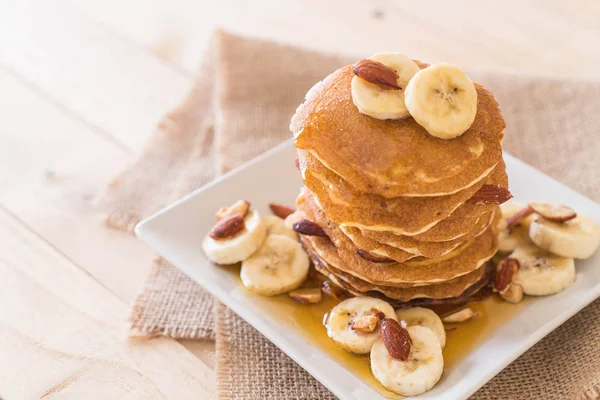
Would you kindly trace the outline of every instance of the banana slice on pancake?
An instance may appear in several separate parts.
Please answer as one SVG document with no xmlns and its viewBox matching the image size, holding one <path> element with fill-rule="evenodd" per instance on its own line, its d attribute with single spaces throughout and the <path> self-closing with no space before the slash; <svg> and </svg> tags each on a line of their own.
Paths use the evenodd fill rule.
<svg viewBox="0 0 600 400">
<path fill-rule="evenodd" d="M 418 124 L 425 128 L 431 135 L 443 139 L 451 139 L 462 135 L 474 122 L 477 110 L 477 92 L 474 84 L 461 69 L 453 65 L 445 63 L 432 65 L 416 73 L 406 88 L 404 98 L 408 111 Z"/>
<path fill-rule="evenodd" d="M 529 236 L 534 243 L 541 248 L 560 256 L 569 258 L 586 259 L 593 255 L 600 243 L 600 227 L 596 222 L 589 218 L 579 215 L 574 218 L 564 222 L 557 222 L 538 216 L 532 221 L 529 227 Z"/>
<path fill-rule="evenodd" d="M 391 305 L 382 300 L 370 297 L 354 297 L 343 301 L 330 310 L 324 322 L 329 337 L 338 345 L 344 349 L 357 354 L 366 354 L 370 352 L 373 345 L 380 337 L 377 320 L 388 318 L 397 319 L 396 315 Z M 356 324 L 376 324 L 369 333 L 369 329 L 359 330 L 356 329 Z"/>
<path fill-rule="evenodd" d="M 512 282 L 521 286 L 524 293 L 528 295 L 541 296 L 555 294 L 572 285 L 575 279 L 575 266 L 573 258 L 565 258 L 552 254 L 533 245 L 526 245 L 517 248 L 509 257 L 515 259 L 519 262 L 519 271 Z"/>
<path fill-rule="evenodd" d="M 294 240 L 298 240 L 298 234 L 290 227 L 285 224 L 285 220 L 277 216 L 273 215 L 269 215 L 267 216 L 263 216 L 262 218 L 267 230 L 267 234 L 279 234 L 287 236 Z"/>
<path fill-rule="evenodd" d="M 262 244 L 265 239 L 267 232 L 266 226 L 257 211 L 253 210 L 249 210 L 244 218 L 244 228 L 231 237 L 220 238 L 216 239 L 212 237 L 210 233 L 203 239 L 202 246 L 207 257 L 212 261 L 219 264 L 233 264 L 244 260 L 254 253 Z M 222 224 L 228 220 L 224 219 L 216 225 Z"/>
<path fill-rule="evenodd" d="M 408 326 L 422 326 L 431 329 L 437 336 L 442 348 L 445 347 L 446 339 L 446 333 L 441 319 L 435 312 L 430 309 L 419 307 L 413 307 L 409 308 L 395 310 L 398 320 L 404 320 Z"/>
<path fill-rule="evenodd" d="M 266 296 L 272 296 L 284 293 L 297 288 L 305 281 L 309 270 L 309 259 L 299 242 L 287 236 L 278 234 L 270 234 L 259 249 L 251 256 L 242 262 L 240 276 L 244 285 L 253 292 Z"/>
<path fill-rule="evenodd" d="M 407 330 L 411 338 L 410 352 L 406 361 L 392 357 L 383 340 L 379 340 L 373 345 L 370 355 L 372 372 L 375 377 L 387 389 L 404 396 L 414 396 L 422 394 L 429 390 L 438 382 L 442 375 L 444 366 L 444 362 L 441 345 L 436 334 L 429 328 L 422 326 L 407 326 Z"/>
<path fill-rule="evenodd" d="M 388 119 L 402 119 L 408 117 L 409 113 L 405 104 L 404 97 L 404 91 L 409 81 L 420 69 L 418 65 L 410 58 L 400 53 L 378 53 L 368 59 L 375 61 L 393 69 L 397 75 L 396 81 L 399 89 L 386 90 L 358 76 L 353 77 L 351 83 L 351 92 L 353 101 L 360 112 L 374 118 L 383 120 Z"/>
</svg>

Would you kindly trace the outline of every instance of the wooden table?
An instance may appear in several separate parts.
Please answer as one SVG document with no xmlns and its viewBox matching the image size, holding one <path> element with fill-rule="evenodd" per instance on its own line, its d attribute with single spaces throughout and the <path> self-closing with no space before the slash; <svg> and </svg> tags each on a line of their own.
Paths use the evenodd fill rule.
<svg viewBox="0 0 600 400">
<path fill-rule="evenodd" d="M 523 1 L 396 1 L 320 0 L 288 1 L 108 0 L 1 0 L 0 9 L 0 275 L 0 397 L 6 399 L 61 398 L 76 399 L 112 398 L 179 399 L 214 397 L 214 346 L 206 343 L 158 339 L 143 343 L 126 343 L 124 329 L 129 305 L 147 273 L 153 252 L 131 236 L 105 228 L 91 201 L 109 178 L 125 167 L 142 147 L 157 121 L 182 98 L 189 86 L 210 33 L 216 25 L 236 32 L 301 44 L 323 50 L 365 55 L 382 50 L 397 50 L 422 60 L 452 62 L 472 68 L 504 69 L 578 78 L 600 78 L 600 2 L 551 0 Z"/>
</svg>

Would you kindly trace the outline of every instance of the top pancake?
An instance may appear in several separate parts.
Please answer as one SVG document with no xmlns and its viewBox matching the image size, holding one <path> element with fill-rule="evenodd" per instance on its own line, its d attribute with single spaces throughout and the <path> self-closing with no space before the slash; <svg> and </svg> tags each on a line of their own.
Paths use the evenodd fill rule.
<svg viewBox="0 0 600 400">
<path fill-rule="evenodd" d="M 488 175 L 501 158 L 501 144 L 505 124 L 496 101 L 490 92 L 476 84 L 478 98 L 477 113 L 474 123 L 463 135 L 450 140 L 442 140 L 431 135 L 411 118 L 400 120 L 378 120 L 360 113 L 352 101 L 350 83 L 353 76 L 352 66 L 346 66 L 334 72 L 312 90 L 309 97 L 297 110 L 292 119 L 290 128 L 294 134 L 296 147 L 308 151 L 326 167 L 343 178 L 358 191 L 364 193 L 374 193 L 384 197 L 417 196 L 439 196 L 458 192 L 480 181 Z"/>
</svg>

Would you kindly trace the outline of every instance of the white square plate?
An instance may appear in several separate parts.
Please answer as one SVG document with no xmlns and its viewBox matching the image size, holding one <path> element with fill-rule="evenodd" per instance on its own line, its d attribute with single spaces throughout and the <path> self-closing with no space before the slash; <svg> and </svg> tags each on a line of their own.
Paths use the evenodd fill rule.
<svg viewBox="0 0 600 400">
<path fill-rule="evenodd" d="M 201 248 L 201 240 L 214 224 L 214 212 L 222 205 L 232 203 L 241 198 L 248 200 L 262 213 L 268 213 L 268 202 L 293 204 L 301 186 L 300 175 L 294 166 L 295 151 L 291 142 L 286 142 L 252 161 L 234 170 L 143 221 L 136 228 L 136 233 L 162 256 L 178 267 L 259 331 L 341 399 L 383 399 L 380 394 L 333 359 L 292 323 L 282 323 L 280 305 L 268 298 L 257 296 L 248 291 L 227 271 L 214 265 L 205 257 Z M 442 379 L 434 389 L 419 397 L 423 399 L 463 399 L 468 397 L 509 364 L 537 342 L 600 295 L 600 254 L 596 254 L 592 259 L 577 262 L 577 276 L 574 285 L 557 295 L 527 301 L 515 316 L 500 326 L 450 369 L 445 371 Z M 577 212 L 600 221 L 600 205 L 509 155 L 504 154 L 512 193 L 519 201 L 544 200 L 571 205 Z"/>
</svg>

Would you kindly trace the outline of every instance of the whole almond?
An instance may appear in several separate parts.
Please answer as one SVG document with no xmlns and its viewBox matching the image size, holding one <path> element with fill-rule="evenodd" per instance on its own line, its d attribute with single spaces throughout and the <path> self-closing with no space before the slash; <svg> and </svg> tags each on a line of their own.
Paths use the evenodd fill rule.
<svg viewBox="0 0 600 400">
<path fill-rule="evenodd" d="M 277 203 L 269 203 L 269 206 L 273 214 L 283 219 L 287 218 L 287 217 L 295 212 L 295 210 L 291 208 L 281 204 Z"/>
<path fill-rule="evenodd" d="M 357 249 L 357 254 L 364 259 L 371 262 L 378 263 L 390 263 L 395 261 L 386 257 L 380 256 L 362 249 Z"/>
<path fill-rule="evenodd" d="M 520 269 L 520 265 L 518 260 L 513 258 L 505 258 L 497 265 L 495 274 L 493 282 L 495 291 L 502 293 L 509 289 L 511 285 L 514 278 Z"/>
<path fill-rule="evenodd" d="M 386 318 L 381 323 L 381 332 L 382 340 L 388 352 L 392 358 L 404 361 L 408 360 L 410 353 L 412 342 L 409 333 L 405 328 L 401 326 L 399 322 L 390 318 Z"/>
<path fill-rule="evenodd" d="M 507 228 L 509 230 L 515 227 L 522 220 L 532 214 L 533 214 L 534 211 L 531 207 L 527 206 L 521 210 L 516 213 L 511 217 L 506 220 Z"/>
<path fill-rule="evenodd" d="M 209 234 L 210 237 L 216 240 L 224 240 L 232 237 L 239 232 L 245 229 L 245 222 L 243 217 L 241 213 L 236 213 L 220 220 L 212 229 Z"/>
<path fill-rule="evenodd" d="M 483 185 L 467 202 L 478 205 L 495 204 L 500 205 L 512 198 L 513 196 L 508 189 L 502 187 L 497 185 Z"/>
<path fill-rule="evenodd" d="M 293 225 L 293 230 L 300 234 L 310 236 L 316 236 L 325 237 L 327 236 L 323 229 L 316 223 L 305 219 L 297 222 Z"/>
<path fill-rule="evenodd" d="M 354 74 L 368 82 L 373 84 L 384 90 L 397 90 L 402 89 L 397 83 L 398 75 L 395 70 L 379 62 L 368 59 L 363 59 L 354 64 L 353 69 Z"/>
</svg>

